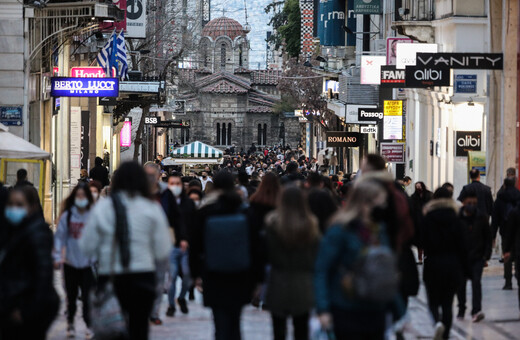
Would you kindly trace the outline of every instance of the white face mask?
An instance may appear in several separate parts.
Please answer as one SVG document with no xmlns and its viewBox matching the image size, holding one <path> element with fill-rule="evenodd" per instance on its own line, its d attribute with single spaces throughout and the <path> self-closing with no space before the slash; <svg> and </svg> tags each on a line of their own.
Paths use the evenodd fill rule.
<svg viewBox="0 0 520 340">
<path fill-rule="evenodd" d="M 95 202 L 99 197 L 99 193 L 95 192 L 92 192 L 92 196 Z"/>
<path fill-rule="evenodd" d="M 172 185 L 168 187 L 169 189 L 175 197 L 178 197 L 182 192 L 182 186 Z"/>
</svg>

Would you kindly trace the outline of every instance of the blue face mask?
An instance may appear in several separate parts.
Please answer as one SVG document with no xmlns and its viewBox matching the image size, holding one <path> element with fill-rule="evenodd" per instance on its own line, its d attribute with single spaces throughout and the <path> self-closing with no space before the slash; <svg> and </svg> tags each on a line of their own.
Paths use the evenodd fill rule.
<svg viewBox="0 0 520 340">
<path fill-rule="evenodd" d="M 19 225 L 22 221 L 27 215 L 27 211 L 26 209 L 22 207 L 8 206 L 5 210 L 5 216 L 7 220 L 8 221 L 13 225 Z"/>
<path fill-rule="evenodd" d="M 75 198 L 75 204 L 77 208 L 82 209 L 86 208 L 88 206 L 89 202 L 87 198 L 81 199 Z"/>
</svg>

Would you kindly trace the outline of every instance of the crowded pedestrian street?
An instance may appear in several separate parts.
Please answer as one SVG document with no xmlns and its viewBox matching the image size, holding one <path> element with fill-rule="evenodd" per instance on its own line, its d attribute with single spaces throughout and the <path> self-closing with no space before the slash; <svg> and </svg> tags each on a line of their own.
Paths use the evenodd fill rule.
<svg viewBox="0 0 520 340">
<path fill-rule="evenodd" d="M 520 0 L 0 0 L 0 340 L 505 340 L 520 339 Z"/>
</svg>

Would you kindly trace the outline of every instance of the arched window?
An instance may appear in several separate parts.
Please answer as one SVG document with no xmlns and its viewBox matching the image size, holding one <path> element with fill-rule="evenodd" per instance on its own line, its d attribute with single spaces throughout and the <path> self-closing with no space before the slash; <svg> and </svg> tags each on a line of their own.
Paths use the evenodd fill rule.
<svg viewBox="0 0 520 340">
<path fill-rule="evenodd" d="M 202 47 L 203 51 L 202 50 L 203 58 L 203 63 L 204 67 L 208 67 L 209 55 L 208 51 L 208 47 L 207 43 L 204 43 Z"/>
<path fill-rule="evenodd" d="M 224 122 L 222 125 L 221 141 L 220 145 L 226 145 L 226 125 Z"/>
<path fill-rule="evenodd" d="M 231 145 L 232 144 L 231 141 L 231 127 L 232 127 L 231 123 L 228 123 L 227 140 L 227 145 Z"/>
<path fill-rule="evenodd" d="M 220 127 L 220 123 L 217 123 L 216 126 L 216 137 L 217 135 L 216 141 L 216 145 L 221 145 L 220 143 L 221 139 L 220 141 L 221 134 Z"/>
<path fill-rule="evenodd" d="M 267 124 L 258 124 L 257 133 L 257 144 L 260 145 L 266 145 L 267 143 Z"/>
<path fill-rule="evenodd" d="M 227 44 L 223 43 L 221 45 L 221 50 L 220 63 L 221 69 L 225 69 L 226 63 L 226 45 Z"/>
<path fill-rule="evenodd" d="M 261 145 L 266 145 L 267 143 L 267 124 L 264 124 L 263 127 L 263 144 Z"/>
<path fill-rule="evenodd" d="M 242 46 L 240 46 L 239 49 L 239 66 L 242 67 L 243 65 L 243 55 Z"/>
<path fill-rule="evenodd" d="M 260 124 L 258 124 L 257 135 L 257 145 L 262 145 L 262 125 Z"/>
</svg>

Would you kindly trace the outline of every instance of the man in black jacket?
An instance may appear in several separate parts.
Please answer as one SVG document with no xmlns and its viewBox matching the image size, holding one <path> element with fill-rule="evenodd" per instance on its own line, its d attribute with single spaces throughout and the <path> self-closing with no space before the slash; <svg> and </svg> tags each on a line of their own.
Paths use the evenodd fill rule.
<svg viewBox="0 0 520 340">
<path fill-rule="evenodd" d="M 493 199 L 490 187 L 485 185 L 480 182 L 480 171 L 477 169 L 472 169 L 469 174 L 470 175 L 471 183 L 464 186 L 458 198 L 459 202 L 463 202 L 468 192 L 472 191 L 476 193 L 478 200 L 478 209 L 483 213 L 485 213 L 488 217 L 492 215 L 493 207 Z"/>
<path fill-rule="evenodd" d="M 517 207 L 511 211 L 511 212 L 507 222 L 507 230 L 508 234 L 505 241 L 503 245 L 504 259 L 505 262 L 515 262 L 515 269 L 518 286 L 520 287 L 520 223 L 520 207 Z M 519 288 L 518 293 L 519 309 L 520 307 L 520 290 Z"/>
<path fill-rule="evenodd" d="M 477 192 L 470 188 L 466 192 L 463 200 L 463 204 L 459 216 L 463 223 L 466 247 L 468 253 L 469 269 L 469 278 L 472 284 L 472 311 L 471 313 L 473 322 L 479 322 L 485 317 L 482 311 L 482 289 L 481 282 L 483 270 L 486 264 L 486 261 L 490 259 L 492 248 L 492 237 L 487 215 L 478 210 L 478 205 Z M 459 304 L 458 318 L 464 318 L 466 303 L 466 285 L 464 281 L 457 294 Z"/>
<path fill-rule="evenodd" d="M 102 185 L 104 187 L 108 185 L 109 185 L 109 174 L 107 169 L 103 165 L 103 159 L 99 157 L 95 157 L 95 167 L 90 170 L 90 177 L 91 179 L 99 181 Z"/>
<path fill-rule="evenodd" d="M 492 225 L 493 239 L 495 239 L 498 230 L 502 239 L 502 248 L 504 248 L 504 244 L 506 243 L 508 235 L 507 226 L 507 222 L 512 210 L 520 203 L 520 191 L 515 186 L 515 177 L 509 177 L 504 180 L 504 184 L 497 194 L 497 198 L 494 204 L 492 219 Z M 508 261 L 504 261 L 504 274 L 505 284 L 503 288 L 505 290 L 512 290 L 512 258 Z"/>
<path fill-rule="evenodd" d="M 186 295 L 191 285 L 191 280 L 188 259 L 188 232 L 191 227 L 194 213 L 196 208 L 194 203 L 185 193 L 182 181 L 182 177 L 180 173 L 174 173 L 168 177 L 168 189 L 161 195 L 161 203 L 175 234 L 175 243 L 170 256 L 170 272 L 171 284 L 168 292 L 169 306 L 167 310 L 166 315 L 171 317 L 175 315 L 176 278 L 182 274 L 182 287 L 177 302 L 183 314 L 188 314 L 188 309 L 186 299 Z"/>
</svg>

